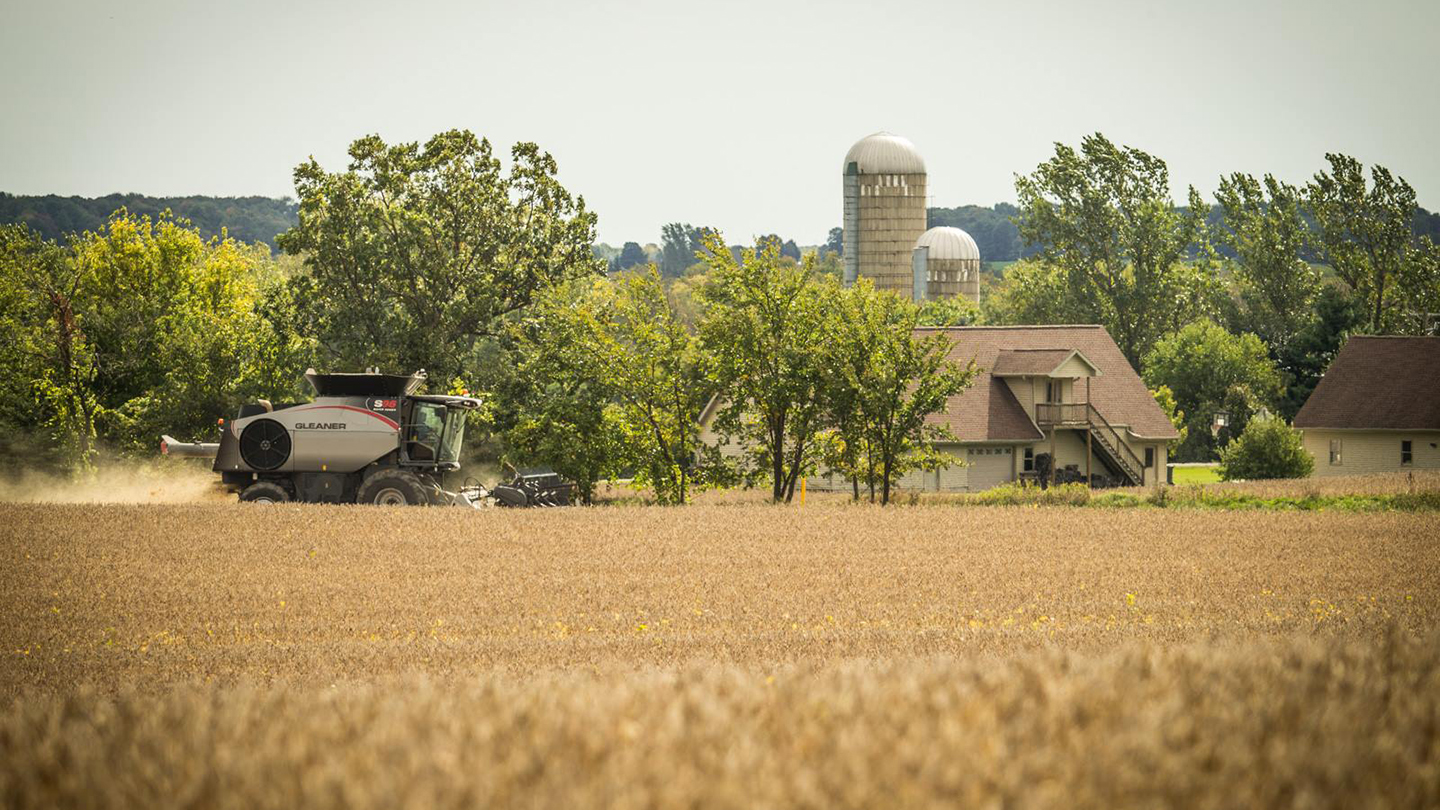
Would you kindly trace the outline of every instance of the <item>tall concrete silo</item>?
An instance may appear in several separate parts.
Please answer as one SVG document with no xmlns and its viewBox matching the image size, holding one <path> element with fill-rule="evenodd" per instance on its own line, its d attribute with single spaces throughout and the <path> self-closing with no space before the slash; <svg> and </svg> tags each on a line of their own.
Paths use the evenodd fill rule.
<svg viewBox="0 0 1440 810">
<path fill-rule="evenodd" d="M 926 171 L 923 158 L 908 139 L 886 132 L 878 132 L 855 143 L 846 154 L 843 167 L 844 211 L 843 217 L 845 284 L 853 284 L 859 276 L 870 277 L 877 288 L 894 290 L 904 297 L 912 297 L 912 250 L 916 241 L 926 231 L 927 217 Z"/>
<path fill-rule="evenodd" d="M 918 301 L 957 296 L 962 296 L 979 305 L 979 281 L 981 257 L 977 244 L 969 234 L 958 227 L 938 226 L 923 233 L 915 243 L 912 255 L 913 300 Z"/>
</svg>

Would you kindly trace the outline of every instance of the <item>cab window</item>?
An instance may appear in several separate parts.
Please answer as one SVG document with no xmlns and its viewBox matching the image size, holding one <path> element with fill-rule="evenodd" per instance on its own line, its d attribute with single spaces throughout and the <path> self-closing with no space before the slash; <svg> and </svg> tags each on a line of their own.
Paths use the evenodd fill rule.
<svg viewBox="0 0 1440 810">
<path fill-rule="evenodd" d="M 416 401 L 413 406 L 410 420 L 406 427 L 406 451 L 410 459 L 428 461 L 436 460 L 443 433 L 445 410 L 443 405 Z"/>
</svg>

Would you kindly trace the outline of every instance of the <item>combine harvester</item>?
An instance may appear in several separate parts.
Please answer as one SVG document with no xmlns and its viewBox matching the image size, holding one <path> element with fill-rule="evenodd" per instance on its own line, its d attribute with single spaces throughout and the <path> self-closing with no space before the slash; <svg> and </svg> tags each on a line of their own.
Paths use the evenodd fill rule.
<svg viewBox="0 0 1440 810">
<path fill-rule="evenodd" d="M 180 442 L 167 435 L 161 439 L 162 455 L 211 459 L 225 486 L 238 493 L 241 501 L 270 504 L 289 501 L 391 505 L 453 505 L 479 508 L 490 504 L 514 507 L 568 505 L 573 487 L 551 472 L 518 473 L 513 481 L 488 489 L 472 478 L 454 492 L 444 488 L 446 475 L 458 474 L 466 414 L 482 405 L 475 397 L 413 393 L 427 380 L 424 370 L 408 376 L 388 375 L 377 372 L 320 374 L 311 369 L 304 375 L 317 394 L 313 402 L 275 406 L 264 400 L 242 406 L 234 421 L 220 420 L 219 442 Z"/>
</svg>

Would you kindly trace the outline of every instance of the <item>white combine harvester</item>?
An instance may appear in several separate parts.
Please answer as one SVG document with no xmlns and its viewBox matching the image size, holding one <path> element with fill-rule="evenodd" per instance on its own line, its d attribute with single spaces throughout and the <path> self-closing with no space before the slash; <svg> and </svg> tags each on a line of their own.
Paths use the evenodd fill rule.
<svg viewBox="0 0 1440 810">
<path fill-rule="evenodd" d="M 377 372 L 320 374 L 311 369 L 304 374 L 317 395 L 312 402 L 277 405 L 264 401 L 243 405 L 234 421 L 221 420 L 219 442 L 180 442 L 167 435 L 161 438 L 161 453 L 170 456 L 212 458 L 224 485 L 239 493 L 240 501 L 274 503 L 290 501 L 392 505 L 545 506 L 568 504 L 573 487 L 551 472 L 518 473 L 514 481 L 488 489 L 472 479 L 453 491 L 445 488 L 446 477 L 458 473 L 466 414 L 482 405 L 479 399 L 467 396 L 415 394 L 426 378 L 424 371 L 407 376 L 388 375 Z"/>
</svg>

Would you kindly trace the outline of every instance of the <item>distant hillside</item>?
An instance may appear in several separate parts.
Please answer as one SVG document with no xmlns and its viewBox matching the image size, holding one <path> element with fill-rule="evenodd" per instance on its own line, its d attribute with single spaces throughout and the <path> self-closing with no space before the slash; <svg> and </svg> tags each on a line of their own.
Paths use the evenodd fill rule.
<svg viewBox="0 0 1440 810">
<path fill-rule="evenodd" d="M 928 208 L 928 227 L 949 226 L 962 228 L 975 239 L 983 259 L 988 262 L 1007 262 L 1033 255 L 1037 250 L 1024 245 L 1011 218 L 1020 213 L 1014 205 L 1002 202 L 988 208 L 972 205 L 949 208 Z M 1425 235 L 1440 244 L 1440 215 L 1418 207 L 1412 219 L 1412 229 L 1416 235 Z M 1213 234 L 1223 228 L 1223 211 L 1218 205 L 1211 205 L 1207 219 L 1207 226 Z M 1233 258 L 1233 251 L 1223 245 L 1216 245 L 1219 255 Z"/>
<path fill-rule="evenodd" d="M 46 196 L 19 196 L 0 192 L 0 224 L 25 223 L 49 239 L 62 240 L 69 235 L 98 230 L 116 209 L 124 207 L 132 213 L 154 216 L 169 208 L 177 217 L 188 219 L 206 236 L 215 236 L 225 227 L 231 237 L 246 242 L 263 242 L 274 247 L 276 235 L 297 223 L 297 205 L 293 200 L 262 197 L 222 197 L 200 196 L 159 198 L 135 194 L 114 194 L 97 198 Z"/>
<path fill-rule="evenodd" d="M 189 220 L 207 236 L 217 235 L 223 226 L 231 236 L 245 242 L 263 242 L 274 247 L 276 235 L 297 224 L 297 204 L 288 198 L 199 196 L 158 198 L 135 194 L 114 194 L 97 198 L 46 196 L 19 196 L 0 192 L 0 224 L 25 223 L 49 239 L 61 240 L 70 234 L 97 230 L 116 209 L 123 206 L 133 213 L 155 216 L 166 209 Z M 928 226 L 950 225 L 967 231 L 975 240 L 986 262 L 1008 262 L 1034 254 L 1034 249 L 1024 247 L 1011 218 L 1019 213 L 1014 205 L 1002 202 L 990 207 L 972 205 L 928 209 Z M 1415 232 L 1440 242 L 1440 215 L 1418 207 L 1411 223 Z M 620 249 L 602 244 L 596 246 L 596 253 L 608 261 L 620 255 Z M 1214 230 L 1222 227 L 1219 207 L 1211 207 L 1208 225 Z M 646 256 L 655 261 L 659 247 L 645 244 Z M 1221 246 L 1222 256 L 1229 252 Z"/>
</svg>

